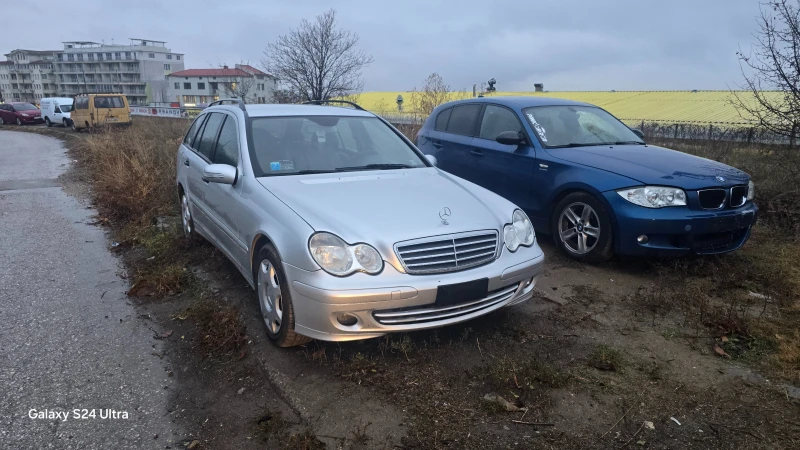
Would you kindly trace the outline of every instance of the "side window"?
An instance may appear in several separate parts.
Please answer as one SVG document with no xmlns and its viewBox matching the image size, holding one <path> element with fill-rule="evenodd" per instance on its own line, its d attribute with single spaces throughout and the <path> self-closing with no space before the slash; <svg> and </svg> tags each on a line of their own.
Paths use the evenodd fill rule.
<svg viewBox="0 0 800 450">
<path fill-rule="evenodd" d="M 237 167 L 239 160 L 239 154 L 238 133 L 236 121 L 233 117 L 227 116 L 221 130 L 215 152 L 213 162 L 217 164 L 226 164 Z"/>
<path fill-rule="evenodd" d="M 440 112 L 437 116 L 435 121 L 435 125 L 434 129 L 437 131 L 446 131 L 447 127 L 453 108 L 449 108 L 445 110 Z"/>
<path fill-rule="evenodd" d="M 54 104 L 54 113 L 60 113 L 62 112 L 58 105 L 56 104 Z"/>
<path fill-rule="evenodd" d="M 183 142 L 186 146 L 191 148 L 198 130 L 200 129 L 203 122 L 206 119 L 207 115 L 203 115 L 196 118 L 191 126 L 184 139 Z"/>
<path fill-rule="evenodd" d="M 447 132 L 455 134 L 470 136 L 474 134 L 476 123 L 481 110 L 482 104 L 468 104 L 454 107 L 447 126 Z"/>
<path fill-rule="evenodd" d="M 509 109 L 494 105 L 487 105 L 483 115 L 483 119 L 481 124 L 479 137 L 483 139 L 494 140 L 501 133 L 508 131 L 520 132 L 524 130 L 516 114 Z"/>
<path fill-rule="evenodd" d="M 195 147 L 200 154 L 206 157 L 209 161 L 213 160 L 213 154 L 217 136 L 221 125 L 225 115 L 220 113 L 211 113 L 204 126 L 202 136 L 199 141 L 199 144 L 195 142 Z"/>
</svg>

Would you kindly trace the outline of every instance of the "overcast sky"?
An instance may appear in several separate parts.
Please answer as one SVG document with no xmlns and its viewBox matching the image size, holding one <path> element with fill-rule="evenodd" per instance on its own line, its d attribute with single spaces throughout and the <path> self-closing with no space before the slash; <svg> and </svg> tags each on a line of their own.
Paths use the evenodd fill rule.
<svg viewBox="0 0 800 450">
<path fill-rule="evenodd" d="M 186 68 L 200 68 L 241 61 L 260 62 L 266 44 L 295 26 L 304 18 L 312 19 L 335 3 L 341 26 L 359 34 L 362 48 L 374 56 L 374 63 L 364 70 L 365 90 L 407 90 L 420 85 L 427 75 L 437 71 L 453 89 L 463 89 L 494 77 L 499 90 L 533 90 L 533 82 L 543 82 L 548 90 L 614 90 L 728 89 L 741 81 L 736 52 L 739 46 L 749 48 L 759 12 L 758 0 L 714 0 L 628 1 L 566 0 L 550 1 L 462 0 L 458 1 L 408 0 L 401 2 L 342 0 L 334 2 L 315 0 L 246 0 L 224 1 L 186 0 L 139 0 L 135 1 L 81 0 L 79 8 L 70 7 L 61 0 L 38 0 L 34 2 L 2 1 L 3 30 L 0 47 L 4 54 L 15 48 L 36 49 L 61 49 L 61 41 L 85 41 L 127 43 L 129 37 L 166 41 L 173 52 L 186 53 Z"/>
</svg>

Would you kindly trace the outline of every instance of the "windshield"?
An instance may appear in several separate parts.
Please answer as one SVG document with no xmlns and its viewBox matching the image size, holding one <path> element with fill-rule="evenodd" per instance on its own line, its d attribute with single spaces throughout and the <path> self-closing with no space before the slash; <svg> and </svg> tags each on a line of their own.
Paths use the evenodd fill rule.
<svg viewBox="0 0 800 450">
<path fill-rule="evenodd" d="M 538 136 L 543 146 L 549 148 L 596 145 L 623 144 L 644 144 L 644 142 L 625 125 L 613 116 L 600 108 L 589 106 L 566 106 L 544 106 L 528 108 L 524 110 L 527 119 Z"/>
<path fill-rule="evenodd" d="M 73 105 L 71 104 L 61 104 L 57 107 L 63 112 L 71 112 L 73 109 Z"/>
<path fill-rule="evenodd" d="M 255 176 L 289 175 L 294 174 L 427 167 L 426 163 L 421 156 L 388 126 L 376 117 L 297 116 L 252 118 L 250 122 L 252 142 L 250 149 Z"/>
<path fill-rule="evenodd" d="M 29 103 L 17 103 L 19 104 L 14 104 L 13 106 L 16 111 L 24 111 L 37 110 L 39 109 L 35 106 Z"/>
</svg>

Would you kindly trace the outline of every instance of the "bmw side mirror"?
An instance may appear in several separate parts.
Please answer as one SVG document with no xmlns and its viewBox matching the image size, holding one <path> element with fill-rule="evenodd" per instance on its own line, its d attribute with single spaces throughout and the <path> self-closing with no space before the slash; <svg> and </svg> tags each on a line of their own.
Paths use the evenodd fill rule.
<svg viewBox="0 0 800 450">
<path fill-rule="evenodd" d="M 638 129 L 634 128 L 632 128 L 631 131 L 635 134 L 641 139 L 644 140 L 644 135 L 642 131 Z"/>
<path fill-rule="evenodd" d="M 212 182 L 216 183 L 233 185 L 236 181 L 237 177 L 237 168 L 226 164 L 212 164 L 205 167 L 203 171 L 202 179 L 207 182 Z"/>
<path fill-rule="evenodd" d="M 438 162 L 436 157 L 432 155 L 425 155 L 425 156 L 429 163 L 433 165 L 433 166 L 437 166 L 437 164 Z"/>
<path fill-rule="evenodd" d="M 523 145 L 526 141 L 522 134 L 518 132 L 512 131 L 507 131 L 499 134 L 496 138 L 496 142 L 506 145 Z"/>
</svg>

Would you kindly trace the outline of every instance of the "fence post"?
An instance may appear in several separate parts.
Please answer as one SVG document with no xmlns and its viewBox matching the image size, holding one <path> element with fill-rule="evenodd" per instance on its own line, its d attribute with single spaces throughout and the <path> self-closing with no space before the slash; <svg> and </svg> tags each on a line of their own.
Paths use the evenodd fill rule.
<svg viewBox="0 0 800 450">
<path fill-rule="evenodd" d="M 675 127 L 674 134 L 674 138 L 677 139 L 678 135 L 678 125 L 676 122 Z"/>
<path fill-rule="evenodd" d="M 754 127 L 752 127 L 748 130 L 747 143 L 750 144 L 751 144 L 753 139 L 755 130 Z"/>
<path fill-rule="evenodd" d="M 790 148 L 794 148 L 795 146 L 795 140 L 798 124 L 796 121 L 794 124 L 793 122 L 790 138 Z"/>
<path fill-rule="evenodd" d="M 709 124 L 708 139 L 708 140 L 712 140 L 713 136 L 713 124 Z"/>
</svg>

